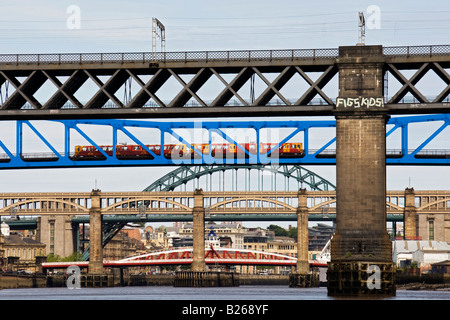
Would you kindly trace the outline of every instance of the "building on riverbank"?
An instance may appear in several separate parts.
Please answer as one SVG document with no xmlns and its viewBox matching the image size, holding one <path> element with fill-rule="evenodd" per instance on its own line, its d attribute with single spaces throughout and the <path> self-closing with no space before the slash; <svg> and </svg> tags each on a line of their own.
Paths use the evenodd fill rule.
<svg viewBox="0 0 450 320">
<path fill-rule="evenodd" d="M 450 260 L 450 244 L 444 241 L 420 240 L 395 240 L 393 243 L 393 254 L 394 262 L 396 262 L 398 268 L 404 268 L 411 267 L 411 265 L 416 265 L 420 269 L 420 273 L 431 272 L 433 264 L 444 262 Z"/>
<path fill-rule="evenodd" d="M 46 256 L 46 245 L 35 240 L 32 236 L 25 236 L 18 232 L 11 233 L 8 225 L 4 221 L 1 225 L 0 246 L 1 268 L 4 272 L 9 270 L 16 271 L 21 270 L 31 272 L 36 272 L 36 259 L 40 259 L 41 257 Z"/>
</svg>

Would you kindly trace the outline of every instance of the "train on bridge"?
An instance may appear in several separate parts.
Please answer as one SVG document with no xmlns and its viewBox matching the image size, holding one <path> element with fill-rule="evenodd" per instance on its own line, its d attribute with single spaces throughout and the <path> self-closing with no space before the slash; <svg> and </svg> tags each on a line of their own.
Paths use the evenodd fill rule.
<svg viewBox="0 0 450 320">
<path fill-rule="evenodd" d="M 157 156 L 163 155 L 166 159 L 200 158 L 204 155 L 210 155 L 217 158 L 241 158 L 248 157 L 249 154 L 256 154 L 258 148 L 256 143 L 231 144 L 225 143 L 217 143 L 213 144 L 192 144 L 192 148 L 186 144 L 164 144 L 162 147 L 158 144 L 145 146 Z M 285 143 L 281 144 L 275 143 L 259 143 L 260 154 L 270 157 L 287 158 L 299 158 L 305 155 L 302 143 L 297 142 L 295 143 Z M 103 150 L 104 154 L 94 146 L 90 145 L 83 146 L 79 145 L 75 147 L 75 151 L 72 157 L 73 160 L 102 160 L 106 159 L 104 153 L 113 157 L 114 146 L 110 145 L 106 145 L 98 146 Z M 118 159 L 154 159 L 154 156 L 150 153 L 141 145 L 136 145 L 120 144 L 115 147 L 115 154 Z"/>
</svg>

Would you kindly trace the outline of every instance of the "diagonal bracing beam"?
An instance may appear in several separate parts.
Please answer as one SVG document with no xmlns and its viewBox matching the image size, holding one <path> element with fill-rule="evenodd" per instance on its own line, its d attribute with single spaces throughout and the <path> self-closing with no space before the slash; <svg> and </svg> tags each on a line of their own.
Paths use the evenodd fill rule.
<svg viewBox="0 0 450 320">
<path fill-rule="evenodd" d="M 285 98 L 279 91 L 292 77 L 294 75 L 294 71 L 292 67 L 286 67 L 276 78 L 272 83 L 267 80 L 263 75 L 257 68 L 253 67 L 253 69 L 258 76 L 266 83 L 268 87 L 265 90 L 255 101 L 253 105 L 265 105 L 276 95 L 287 105 L 291 105 L 288 99 Z"/>
<path fill-rule="evenodd" d="M 20 109 L 28 102 L 33 108 L 41 110 L 42 106 L 39 101 L 32 96 L 45 82 L 47 78 L 42 71 L 36 70 L 30 73 L 24 81 L 21 84 L 14 75 L 7 72 L 0 71 L 0 74 L 15 87 L 16 91 L 5 102 L 0 108 L 6 110 L 16 109 Z"/>
<path fill-rule="evenodd" d="M 436 74 L 447 84 L 446 88 L 438 95 L 436 97 L 433 101 L 433 103 L 436 103 L 443 102 L 445 98 L 449 96 L 450 92 L 450 76 L 446 70 L 438 63 L 434 62 L 435 63 L 432 63 L 431 67 Z"/>
<path fill-rule="evenodd" d="M 145 84 L 135 71 L 129 70 L 127 69 L 128 74 L 141 86 L 140 90 L 132 99 L 127 105 L 126 108 L 140 108 L 144 106 L 146 102 L 152 99 L 160 107 L 167 107 L 155 94 L 161 87 L 170 77 L 170 73 L 165 69 L 159 69 Z"/>
<path fill-rule="evenodd" d="M 240 71 L 230 83 L 228 83 L 221 77 L 218 78 L 225 84 L 225 88 L 214 100 L 210 105 L 214 107 L 219 106 L 225 106 L 233 96 L 236 96 L 244 106 L 248 106 L 248 103 L 241 97 L 237 93 L 242 86 L 249 80 L 254 73 L 254 69 L 247 67 L 243 67 Z M 216 72 L 216 77 L 218 74 Z"/>
<path fill-rule="evenodd" d="M 43 109 L 60 109 L 65 103 L 69 101 L 75 106 L 81 109 L 83 106 L 73 94 L 85 83 L 88 78 L 87 74 L 80 70 L 75 70 L 65 82 L 64 85 L 52 72 L 46 71 L 42 71 L 51 81 L 58 89 L 56 93 L 44 104 Z"/>
<path fill-rule="evenodd" d="M 388 103 L 397 103 L 409 92 L 418 100 L 422 103 L 429 103 L 428 99 L 415 87 L 415 84 L 429 71 L 431 67 L 429 63 L 424 63 L 415 73 L 409 80 L 392 64 L 388 64 L 388 69 L 397 80 L 402 84 L 402 88 L 392 97 Z"/>
<path fill-rule="evenodd" d="M 122 103 L 114 94 L 128 79 L 129 77 L 128 73 L 123 69 L 117 69 L 113 74 L 108 80 L 104 83 L 92 72 L 85 70 L 84 71 L 94 83 L 96 83 L 100 89 L 89 101 L 84 107 L 89 109 L 92 108 L 102 108 L 108 100 L 111 100 L 117 107 L 122 108 L 124 107 Z"/>
<path fill-rule="evenodd" d="M 167 107 L 182 107 L 193 97 L 199 102 L 201 106 L 206 107 L 205 102 L 201 100 L 196 93 L 208 80 L 212 74 L 210 68 L 201 68 L 187 84 L 181 79 L 179 75 L 172 70 L 169 70 L 173 76 L 175 78 L 182 84 L 183 88 L 178 94 L 171 102 Z"/>
<path fill-rule="evenodd" d="M 338 68 L 334 65 L 331 66 L 329 66 L 315 82 L 309 78 L 305 72 L 298 66 L 295 67 L 298 73 L 307 81 L 310 86 L 307 90 L 303 95 L 303 96 L 298 99 L 295 105 L 305 105 L 311 102 L 317 93 L 330 105 L 334 105 L 333 101 L 329 97 L 324 94 L 322 90 L 325 85 L 337 74 Z"/>
</svg>

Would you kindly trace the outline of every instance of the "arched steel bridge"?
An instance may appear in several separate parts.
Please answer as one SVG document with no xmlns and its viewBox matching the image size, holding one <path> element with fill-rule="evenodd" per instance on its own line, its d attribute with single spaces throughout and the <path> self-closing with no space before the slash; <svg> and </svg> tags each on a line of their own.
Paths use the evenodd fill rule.
<svg viewBox="0 0 450 320">
<path fill-rule="evenodd" d="M 210 248 L 205 251 L 205 261 L 207 265 L 255 265 L 278 266 L 296 266 L 297 258 L 281 254 L 261 251 L 243 249 L 223 248 Z M 178 249 L 148 253 L 119 260 L 103 261 L 104 267 L 123 267 L 146 266 L 183 265 L 188 265 L 192 264 L 193 258 L 193 247 Z M 51 269 L 66 268 L 70 266 L 88 267 L 89 261 L 75 261 L 71 262 L 51 262 L 43 263 L 42 266 L 45 270 Z M 315 260 L 310 262 L 310 267 L 327 267 L 327 260 Z"/>
<path fill-rule="evenodd" d="M 285 191 L 288 191 L 290 185 L 288 180 L 292 179 L 297 181 L 297 190 L 305 184 L 312 190 L 321 191 L 335 190 L 336 186 L 329 181 L 321 177 L 315 173 L 298 165 L 237 165 L 200 165 L 198 166 L 182 166 L 170 172 L 154 182 L 142 191 L 173 191 L 178 187 L 185 186 L 190 181 L 197 181 L 197 187 L 199 187 L 199 181 L 201 177 L 205 177 L 204 183 L 206 190 L 211 191 L 213 184 L 212 177 L 214 173 L 218 173 L 219 177 L 218 185 L 219 189 L 225 190 L 225 171 L 231 171 L 231 179 L 227 179 L 231 182 L 231 190 L 235 192 L 238 188 L 238 178 L 237 174 L 239 169 L 248 170 L 248 175 L 245 171 L 245 191 L 249 191 L 251 183 L 250 180 L 251 177 L 250 170 L 257 170 L 256 181 L 252 181 L 256 185 L 257 183 L 258 190 L 264 189 L 264 180 L 261 174 L 269 173 L 273 177 L 278 174 L 284 178 Z M 276 186 L 272 180 L 271 187 Z"/>
</svg>

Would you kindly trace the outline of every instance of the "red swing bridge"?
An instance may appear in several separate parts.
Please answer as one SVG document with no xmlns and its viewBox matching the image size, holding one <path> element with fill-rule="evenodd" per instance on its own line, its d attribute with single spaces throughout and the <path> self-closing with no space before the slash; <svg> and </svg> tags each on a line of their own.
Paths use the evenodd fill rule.
<svg viewBox="0 0 450 320">
<path fill-rule="evenodd" d="M 297 258 L 281 254 L 259 251 L 242 249 L 224 248 L 216 248 L 210 247 L 205 253 L 205 261 L 207 265 L 255 265 L 278 266 L 296 266 Z M 103 267 L 127 267 L 150 266 L 173 265 L 187 265 L 193 263 L 193 247 L 188 248 L 178 249 L 173 250 L 154 252 L 142 255 L 134 256 L 119 260 L 103 260 Z M 88 267 L 90 261 L 76 261 L 72 262 L 47 262 L 42 264 L 43 270 L 67 268 L 71 266 Z M 315 260 L 310 262 L 310 267 L 327 267 L 327 260 Z"/>
</svg>

